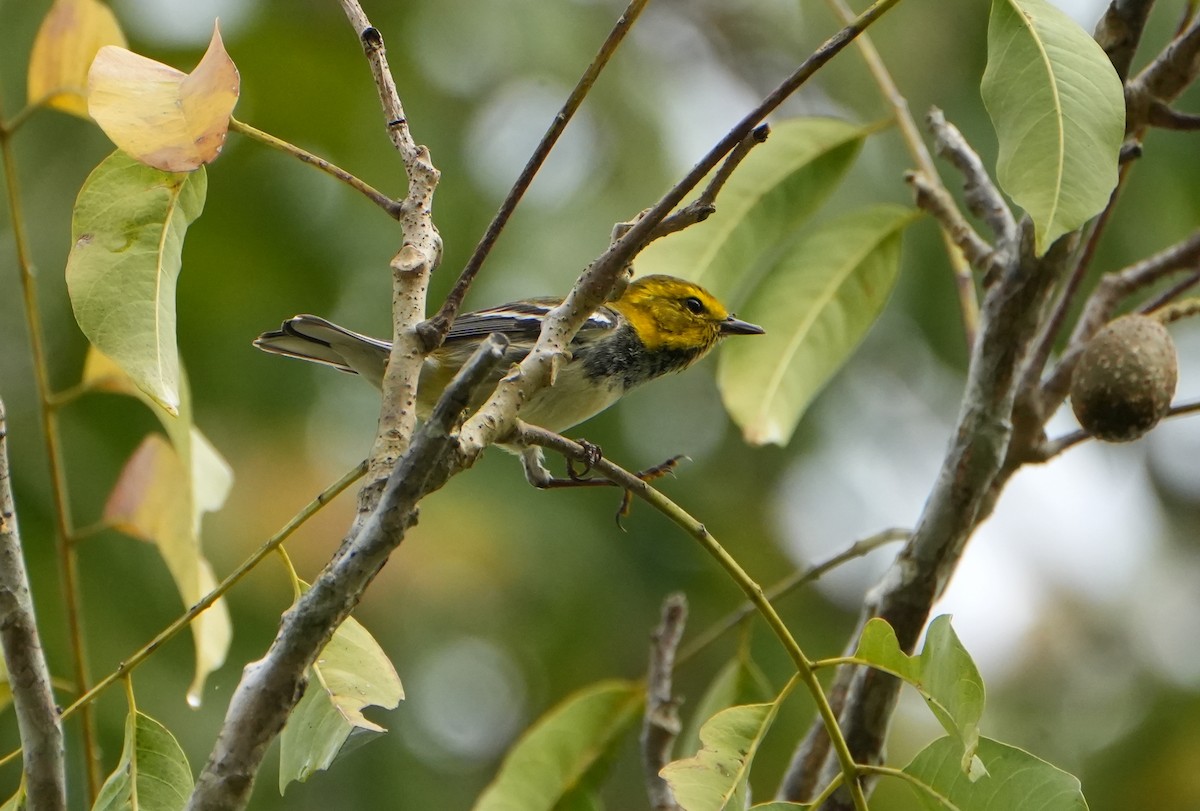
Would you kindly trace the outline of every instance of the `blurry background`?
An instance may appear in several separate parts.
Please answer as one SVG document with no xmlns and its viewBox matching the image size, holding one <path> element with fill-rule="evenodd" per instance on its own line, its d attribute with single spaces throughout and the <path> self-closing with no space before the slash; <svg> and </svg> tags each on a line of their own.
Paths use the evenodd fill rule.
<svg viewBox="0 0 1200 811">
<path fill-rule="evenodd" d="M 356 612 L 394 661 L 409 695 L 398 710 L 373 716 L 392 731 L 279 798 L 270 755 L 251 807 L 467 809 L 516 735 L 563 696 L 602 677 L 639 677 L 663 596 L 686 591 L 695 633 L 739 603 L 740 595 L 695 544 L 641 504 L 618 531 L 615 492 L 539 492 L 527 487 L 516 459 L 496 451 L 422 505 L 421 519 Z M 941 607 L 979 663 L 990 692 L 984 733 L 1023 747 L 1082 777 L 1092 809 L 1194 809 L 1200 802 L 1200 645 L 1200 419 L 1179 419 L 1130 447 L 1080 446 L 1046 466 L 1021 472 L 974 541 Z M 201 427 L 231 462 L 238 480 L 226 509 L 206 520 L 205 546 L 220 576 L 366 453 L 375 424 L 375 392 L 360 380 L 255 352 L 249 341 L 296 312 L 317 312 L 363 332 L 387 335 L 388 262 L 402 240 L 394 221 L 325 176 L 234 134 L 210 174 L 207 210 L 188 235 L 179 290 L 180 340 Z M 723 414 L 709 363 L 642 391 L 573 432 L 600 443 L 610 458 L 634 470 L 680 452 L 693 458 L 662 488 L 699 518 L 764 585 L 882 528 L 912 524 L 932 483 L 958 407 L 966 352 L 941 241 L 927 220 L 908 231 L 899 290 L 862 348 L 811 409 L 790 448 L 748 449 Z M 816 0 L 656 0 L 602 79 L 493 253 L 467 305 L 561 292 L 606 244 L 611 226 L 652 203 L 723 132 L 838 25 Z M 366 0 L 366 10 L 383 34 L 413 130 L 443 173 L 435 207 L 447 254 L 432 293 L 440 301 L 531 148 L 624 5 L 620 0 Z M 336 3 L 325 0 L 120 0 L 114 6 L 135 50 L 188 71 L 199 60 L 216 16 L 243 81 L 237 117 L 335 161 L 392 195 L 403 194 L 403 171 L 387 140 L 363 56 Z M 112 147 L 95 127 L 62 114 L 39 112 L 14 141 L 58 389 L 78 380 L 85 346 L 71 315 L 62 280 L 73 197 L 89 171 Z M 69 673 L 53 546 L 52 510 L 7 209 L 0 221 L 0 394 L 8 408 L 17 503 L 52 669 Z M 871 31 L 917 116 L 936 103 L 991 163 L 996 145 L 976 89 L 984 66 L 987 2 L 903 3 Z M 180 637 L 135 673 L 141 708 L 172 728 L 200 769 L 243 663 L 262 654 L 291 595 L 286 575 L 270 560 L 228 596 L 236 631 L 229 663 L 210 680 L 201 711 L 185 706 L 192 642 Z M 110 532 L 87 541 L 81 559 L 92 676 L 104 675 L 181 611 L 167 572 L 151 547 Z M 1094 265 L 1111 270 L 1179 240 L 1200 222 L 1195 137 L 1154 131 Z M 94 522 L 122 462 L 155 421 L 132 399 L 92 395 L 66 411 L 65 434 L 75 524 Z M 862 598 L 894 553 L 894 546 L 850 565 L 780 608 L 811 657 L 839 653 Z M 827 68 L 779 115 L 824 114 L 871 122 L 888 114 L 853 48 Z M 907 201 L 900 173 L 911 165 L 895 131 L 872 137 L 844 188 L 821 216 L 866 201 Z M 0 91 L 7 116 L 22 106 L 28 48 L 49 2 L 0 0 Z M 287 544 L 305 578 L 312 576 L 337 544 L 353 510 L 345 496 Z M 754 772 L 759 800 L 771 793 L 812 706 L 798 693 L 788 704 Z M 889 754 L 899 766 L 939 731 L 919 700 L 906 693 Z M 679 672 L 678 691 L 693 703 L 738 641 L 731 636 Z M 613 810 L 646 806 L 631 739 L 606 795 Z M 1179 398 L 1200 395 L 1200 331 L 1187 322 L 1173 327 L 1183 358 Z M 119 754 L 125 700 L 115 690 L 98 705 L 108 770 Z M 775 640 L 755 626 L 751 647 L 778 689 L 789 667 Z M 1160 2 L 1138 64 L 1167 38 L 1184 3 Z M 1090 31 L 1103 6 L 1089 0 L 1059 1 Z M 883 784 L 880 808 L 915 808 L 907 788 Z M 7 769 L 0 797 L 16 788 L 16 771 Z M 9 752 L 16 736 L 7 720 L 0 741 Z"/>
</svg>

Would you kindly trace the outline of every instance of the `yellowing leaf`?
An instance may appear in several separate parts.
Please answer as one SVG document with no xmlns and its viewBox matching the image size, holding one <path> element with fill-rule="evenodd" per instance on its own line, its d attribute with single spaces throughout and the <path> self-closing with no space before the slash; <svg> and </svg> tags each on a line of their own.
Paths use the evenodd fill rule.
<svg viewBox="0 0 1200 811">
<path fill-rule="evenodd" d="M 44 104 L 84 118 L 88 115 L 86 95 L 89 67 L 100 48 L 110 45 L 124 47 L 126 40 L 115 17 L 107 6 L 97 0 L 56 0 L 43 20 L 33 43 L 27 79 L 27 96 L 30 104 Z"/>
<path fill-rule="evenodd" d="M 88 76 L 88 109 L 93 118 L 120 149 L 142 162 L 164 171 L 174 172 L 191 171 L 216 159 L 224 143 L 231 115 L 238 98 L 240 79 L 236 67 L 224 49 L 218 29 L 214 27 L 214 34 L 206 54 L 190 75 L 119 47 L 109 46 L 99 50 Z"/>
<path fill-rule="evenodd" d="M 212 569 L 200 552 L 191 473 L 171 444 L 159 434 L 151 434 L 145 439 L 126 464 L 105 507 L 104 518 L 126 534 L 155 544 L 167 565 L 185 606 L 193 605 L 216 585 Z M 231 636 L 231 626 L 227 608 L 223 600 L 219 600 L 194 620 L 192 626 L 196 655 L 196 674 L 188 693 L 189 702 L 197 706 L 206 676 L 223 664 Z"/>
</svg>

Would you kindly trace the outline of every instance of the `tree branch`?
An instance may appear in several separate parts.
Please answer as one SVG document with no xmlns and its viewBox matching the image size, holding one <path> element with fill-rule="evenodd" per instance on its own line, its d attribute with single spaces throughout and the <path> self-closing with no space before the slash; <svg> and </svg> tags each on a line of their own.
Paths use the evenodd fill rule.
<svg viewBox="0 0 1200 811">
<path fill-rule="evenodd" d="M 640 737 L 641 748 L 647 791 L 652 811 L 681 811 L 667 782 L 659 774 L 660 770 L 671 761 L 671 750 L 681 729 L 678 711 L 679 700 L 673 698 L 672 679 L 676 652 L 685 627 L 687 615 L 687 601 L 682 592 L 668 595 L 663 604 L 661 622 L 652 634 L 651 638 L 647 684 L 647 704 Z"/>
<path fill-rule="evenodd" d="M 1193 82 L 1200 71 L 1200 17 L 1195 17 L 1188 23 L 1177 37 L 1148 65 L 1126 85 L 1127 132 L 1138 132 L 1149 123 L 1152 108 L 1157 104 L 1169 105 Z"/>
<path fill-rule="evenodd" d="M 398 219 L 405 241 L 391 262 L 392 285 L 393 344 L 382 386 L 382 403 L 376 437 L 368 459 L 368 474 L 360 491 L 356 528 L 372 514 L 390 473 L 405 450 L 416 424 L 416 389 L 426 350 L 415 329 L 424 317 L 429 276 L 441 260 L 442 242 L 432 219 L 433 196 L 441 174 L 432 164 L 428 149 L 414 141 L 388 63 L 382 35 L 370 23 L 357 0 L 339 0 L 359 39 L 370 67 L 384 113 L 390 139 L 401 157 L 410 187 L 401 205 Z"/>
<path fill-rule="evenodd" d="M 1127 79 L 1133 58 L 1142 35 L 1147 18 L 1154 4 L 1154 0 L 1112 0 L 1094 32 L 1094 38 L 1105 51 L 1122 81 Z"/>
<path fill-rule="evenodd" d="M 912 536 L 883 580 L 866 598 L 859 629 L 871 618 L 879 615 L 893 626 L 902 649 L 912 650 L 934 602 L 945 587 L 982 512 L 989 506 L 993 485 L 1003 472 L 1012 433 L 1012 414 L 1020 378 L 1052 291 L 1065 269 L 1074 237 L 1061 238 L 1044 257 L 1035 257 L 1029 228 L 1016 229 L 1012 243 L 996 247 L 1005 264 L 987 290 L 982 314 L 980 335 L 972 353 L 964 398 L 950 450 Z M 856 763 L 878 764 L 900 684 L 895 678 L 877 671 L 841 668 L 831 694 L 835 702 L 844 694 L 838 720 Z M 823 731 L 816 723 L 795 753 L 781 793 L 789 801 L 810 798 L 814 786 L 826 785 L 840 767 L 824 750 Z M 842 789 L 823 807 L 839 810 L 850 806 Z M 819 759 L 825 761 L 817 776 L 813 767 Z M 851 651 L 857 643 L 857 633 L 847 646 Z"/>
<path fill-rule="evenodd" d="M 37 628 L 13 499 L 7 448 L 7 428 L 4 405 L 0 401 L 0 635 L 23 751 L 24 781 L 29 808 L 50 811 L 66 808 L 63 733 Z"/>
<path fill-rule="evenodd" d="M 343 553 L 335 556 L 316 579 L 311 588 L 283 615 L 277 635 L 262 660 L 248 664 L 232 697 L 216 743 L 187 807 L 191 811 L 221 811 L 245 807 L 267 747 L 280 731 L 303 691 L 304 675 L 337 626 L 347 618 L 372 580 L 416 520 L 416 506 L 421 499 L 444 484 L 460 467 L 454 428 L 478 387 L 502 359 L 508 340 L 493 334 L 485 340 L 444 391 L 428 420 L 422 425 L 388 479 L 376 508 L 345 542 Z"/>
</svg>

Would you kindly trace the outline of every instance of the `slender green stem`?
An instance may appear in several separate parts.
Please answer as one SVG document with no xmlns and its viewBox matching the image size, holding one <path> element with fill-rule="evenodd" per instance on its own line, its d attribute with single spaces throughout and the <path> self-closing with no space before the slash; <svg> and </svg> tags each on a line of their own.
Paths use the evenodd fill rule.
<svg viewBox="0 0 1200 811">
<path fill-rule="evenodd" d="M 793 573 L 767 588 L 765 592 L 768 600 L 773 602 L 817 579 L 827 572 L 851 560 L 865 555 L 886 544 L 906 540 L 911 534 L 911 530 L 892 528 L 856 542 L 846 549 L 819 563 Z M 755 611 L 754 604 L 747 602 L 716 622 L 689 642 L 679 653 L 676 660 L 676 666 L 681 665 L 707 647 Z"/>
<path fill-rule="evenodd" d="M 8 202 L 33 362 L 33 368 L 40 406 L 39 410 L 51 479 L 51 488 L 55 511 L 56 550 L 72 657 L 72 675 L 80 690 L 85 690 L 90 680 L 82 627 L 82 610 L 77 556 L 70 542 L 72 533 L 67 483 L 57 416 L 51 404 L 53 397 L 49 380 L 49 370 L 32 256 L 25 230 L 16 161 L 11 142 L 11 128 L 0 125 L 0 149 L 4 170 Z M 99 788 L 98 749 L 92 712 L 82 713 L 80 726 L 83 740 L 89 802 L 93 803 Z"/>
<path fill-rule="evenodd" d="M 816 797 L 809 805 L 812 809 L 820 809 L 825 802 L 832 797 L 837 790 L 844 782 L 844 774 L 840 771 L 821 792 Z"/>
<path fill-rule="evenodd" d="M 40 109 L 40 105 L 36 102 L 32 103 L 28 103 L 13 116 L 4 121 L 0 121 L 0 138 L 5 138 L 10 136 L 18 130 L 31 115 Z"/>
<path fill-rule="evenodd" d="M 315 167 L 346 184 L 362 194 L 395 219 L 399 217 L 402 203 L 387 196 L 356 176 L 329 161 L 275 136 L 231 117 L 230 129 L 292 156 Z"/>
<path fill-rule="evenodd" d="M 207 609 L 256 566 L 261 560 L 274 551 L 300 526 L 335 497 L 360 478 L 365 472 L 365 463 L 362 463 L 327 488 L 302 509 L 284 526 L 198 602 L 141 648 L 120 664 L 117 669 L 104 678 L 76 700 L 62 712 L 64 718 L 89 705 L 98 695 L 117 681 L 125 677 L 162 645 L 184 629 L 200 614 Z"/>
<path fill-rule="evenodd" d="M 948 811 L 962 811 L 962 809 L 948 798 L 936 791 L 930 786 L 916 777 L 894 767 L 862 765 L 858 769 L 864 774 L 868 773 L 900 779 L 907 782 L 915 787 L 924 794 L 932 798 Z"/>
</svg>

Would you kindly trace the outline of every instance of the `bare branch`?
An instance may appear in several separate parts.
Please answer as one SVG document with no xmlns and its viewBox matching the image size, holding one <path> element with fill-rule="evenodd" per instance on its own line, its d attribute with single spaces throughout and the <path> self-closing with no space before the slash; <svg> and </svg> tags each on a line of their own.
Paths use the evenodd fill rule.
<svg viewBox="0 0 1200 811">
<path fill-rule="evenodd" d="M 671 750 L 681 729 L 677 710 L 679 701 L 673 698 L 672 679 L 676 652 L 685 627 L 687 615 L 687 602 L 684 593 L 670 594 L 664 601 L 660 625 L 652 632 L 647 682 L 647 703 L 640 738 L 647 791 L 653 811 L 680 811 L 669 785 L 659 774 L 660 770 L 671 761 Z"/>
<path fill-rule="evenodd" d="M 1098 23 L 1094 33 L 1094 38 L 1104 49 L 1122 81 L 1127 79 L 1129 70 L 1147 19 L 1155 0 L 1112 0 L 1105 13 Z"/>
<path fill-rule="evenodd" d="M 429 419 L 422 425 L 388 479 L 376 509 L 362 522 L 304 595 L 283 615 L 277 635 L 263 658 L 247 665 L 231 700 L 215 746 L 187 806 L 190 811 L 213 811 L 244 808 L 249 799 L 253 783 L 269 743 L 277 736 L 302 693 L 305 674 L 338 625 L 348 617 L 365 590 L 416 519 L 416 505 L 424 496 L 440 487 L 460 465 L 454 429 L 475 390 L 502 359 L 507 342 L 501 335 L 491 335 L 484 341 L 443 392 Z"/>
<path fill-rule="evenodd" d="M 1126 85 L 1127 120 L 1127 132 L 1137 132 L 1149 122 L 1152 107 L 1157 103 L 1170 105 L 1195 79 L 1200 69 L 1200 17 L 1193 17 L 1177 37 L 1140 73 Z"/>
<path fill-rule="evenodd" d="M 1191 274 L 1167 289 L 1149 301 L 1137 308 L 1138 312 L 1142 314 L 1151 314 L 1167 305 L 1200 282 L 1200 271 Z"/>
<path fill-rule="evenodd" d="M 927 116 L 928 124 L 935 137 L 935 149 L 938 155 L 948 160 L 964 177 L 965 201 L 969 210 L 988 225 L 995 237 L 997 252 L 1016 251 L 1018 239 L 1017 224 L 1001 194 L 992 181 L 982 161 L 955 126 L 947 122 L 941 110 L 934 107 Z"/>
<path fill-rule="evenodd" d="M 942 184 L 921 171 L 910 171 L 905 174 L 905 181 L 913 188 L 915 201 L 918 207 L 932 215 L 939 224 L 943 232 L 958 248 L 972 266 L 986 273 L 991 273 L 996 258 L 992 246 L 984 240 L 964 218 L 950 194 Z"/>
<path fill-rule="evenodd" d="M 329 161 L 303 149 L 236 119 L 230 118 L 230 129 L 285 153 L 313 166 L 356 190 L 392 217 L 398 219 L 401 213 L 401 202 L 392 199 L 352 174 Z"/>
<path fill-rule="evenodd" d="M 13 499 L 7 449 L 7 428 L 4 405 L 0 401 L 0 637 L 22 745 L 28 807 L 53 811 L 66 808 L 63 733 L 37 628 Z"/>
<path fill-rule="evenodd" d="M 876 615 L 892 624 L 902 648 L 911 652 L 933 604 L 946 585 L 980 517 L 989 509 L 993 488 L 1004 474 L 1012 431 L 1011 418 L 1021 373 L 1054 286 L 1064 273 L 1074 240 L 1068 236 L 1055 243 L 1044 257 L 1034 257 L 1029 235 L 1021 230 L 1021 249 L 986 293 L 980 334 L 970 362 L 966 391 L 951 446 L 913 535 L 879 585 L 867 596 L 859 627 Z M 839 723 L 856 763 L 878 764 L 900 684 L 895 678 L 871 669 L 841 668 L 831 690 L 831 703 L 840 704 Z M 794 756 L 783 786 L 785 800 L 804 800 L 808 796 L 796 792 L 827 784 L 841 767 L 829 753 L 815 725 Z M 841 789 L 823 808 L 840 810 L 851 806 Z M 847 647 L 851 651 L 857 643 L 857 633 Z"/>
<path fill-rule="evenodd" d="M 1183 131 L 1193 131 L 1200 130 L 1200 115 L 1184 113 L 1175 110 L 1166 104 L 1157 101 L 1151 104 L 1148 113 L 1148 124 L 1159 128 Z"/>
<path fill-rule="evenodd" d="M 441 260 L 442 242 L 432 219 L 433 196 L 441 175 L 431 162 L 429 151 L 414 140 L 389 67 L 381 33 L 371 25 L 357 0 L 341 0 L 341 5 L 358 36 L 376 84 L 389 136 L 403 163 L 410 188 L 401 204 L 398 219 L 405 241 L 391 262 L 392 280 L 393 345 L 383 382 L 380 417 L 376 437 L 368 459 L 368 474 L 360 490 L 356 526 L 370 517 L 389 475 L 406 448 L 416 424 L 416 388 L 426 349 L 415 328 L 424 318 L 429 276 Z"/>
<path fill-rule="evenodd" d="M 545 133 L 466 263 L 456 283 L 437 314 L 419 327 L 426 350 L 430 351 L 440 345 L 458 313 L 469 289 L 504 227 L 561 135 L 617 49 L 650 0 L 631 0 Z"/>
<path fill-rule="evenodd" d="M 716 211 L 716 199 L 720 191 L 736 169 L 753 148 L 767 140 L 770 130 L 768 124 L 761 124 L 740 141 L 720 165 L 712 179 L 698 197 L 686 206 L 665 218 L 653 232 L 647 243 L 680 231 L 705 220 Z"/>
</svg>

